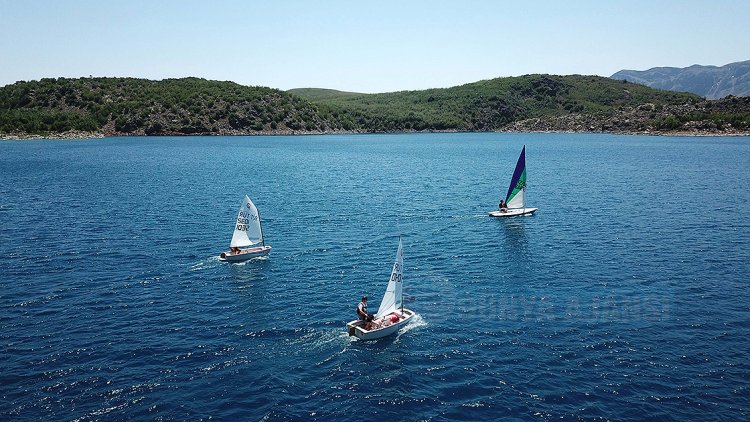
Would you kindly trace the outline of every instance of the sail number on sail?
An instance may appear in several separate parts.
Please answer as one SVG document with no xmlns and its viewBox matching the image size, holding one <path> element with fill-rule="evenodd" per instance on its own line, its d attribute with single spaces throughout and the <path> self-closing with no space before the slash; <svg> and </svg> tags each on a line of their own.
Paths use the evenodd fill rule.
<svg viewBox="0 0 750 422">
<path fill-rule="evenodd" d="M 402 281 L 402 275 L 400 265 L 397 263 L 394 264 L 394 269 L 391 276 L 391 280 L 396 282 L 399 283 Z"/>
<path fill-rule="evenodd" d="M 250 214 L 252 213 L 241 211 L 238 216 L 237 221 L 236 230 L 243 231 L 247 231 L 250 220 L 255 221 L 259 218 L 256 214 Z"/>
</svg>

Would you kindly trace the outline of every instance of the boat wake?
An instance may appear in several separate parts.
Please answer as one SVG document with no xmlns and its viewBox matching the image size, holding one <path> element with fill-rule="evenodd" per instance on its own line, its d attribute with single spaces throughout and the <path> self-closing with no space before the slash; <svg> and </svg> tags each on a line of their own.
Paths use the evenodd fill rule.
<svg viewBox="0 0 750 422">
<path fill-rule="evenodd" d="M 267 256 L 260 256 L 247 259 L 243 261 L 237 262 L 229 262 L 221 261 L 217 256 L 216 260 L 221 264 L 229 264 L 238 266 L 251 265 L 254 263 L 266 261 L 269 259 L 269 256 L 265 255 Z"/>
<path fill-rule="evenodd" d="M 203 270 L 217 267 L 222 264 L 218 256 L 211 256 L 193 264 L 190 268 L 190 271 L 201 271 Z"/>
<path fill-rule="evenodd" d="M 285 341 L 288 346 L 304 345 L 307 350 L 324 349 L 333 343 L 346 343 L 348 340 L 348 334 L 337 325 L 336 329 L 332 327 L 322 329 L 314 328 L 302 328 L 296 329 L 290 334 L 285 334 L 286 339 Z"/>
<path fill-rule="evenodd" d="M 398 331 L 397 340 L 402 335 L 412 330 L 420 328 L 428 325 L 427 321 L 422 318 L 421 315 L 415 313 L 411 319 L 403 328 Z"/>
<path fill-rule="evenodd" d="M 218 255 L 214 255 L 205 258 L 195 263 L 190 266 L 190 271 L 194 272 L 217 268 L 222 266 L 227 265 L 227 262 L 221 260 Z M 242 266 L 250 264 L 252 265 L 253 262 L 262 262 L 268 260 L 270 256 L 261 256 L 257 257 L 251 258 L 245 261 L 240 262 L 230 263 L 231 265 Z"/>
</svg>

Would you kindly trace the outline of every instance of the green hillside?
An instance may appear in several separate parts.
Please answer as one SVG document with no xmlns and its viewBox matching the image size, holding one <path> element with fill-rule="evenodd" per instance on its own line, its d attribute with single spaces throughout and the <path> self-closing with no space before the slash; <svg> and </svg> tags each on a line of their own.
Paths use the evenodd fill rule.
<svg viewBox="0 0 750 422">
<path fill-rule="evenodd" d="M 246 134 L 258 132 L 289 131 L 321 132 L 339 129 L 330 117 L 321 115 L 315 106 L 300 98 L 279 90 L 260 87 L 249 87 L 230 82 L 209 81 L 197 78 L 171 79 L 161 81 L 127 78 L 89 78 L 73 79 L 60 78 L 29 82 L 20 82 L 0 88 L 0 132 L 20 131 L 29 133 L 60 132 L 68 130 L 104 131 L 108 134 L 154 135 L 231 134 Z"/>
<path fill-rule="evenodd" d="M 323 89 L 297 89 L 286 92 L 271 88 L 243 86 L 235 83 L 189 78 L 157 81 L 129 78 L 62 78 L 16 83 L 0 88 L 0 134 L 4 137 L 51 134 L 75 131 L 101 135 L 240 135 L 357 132 L 362 133 L 421 131 L 573 131 L 626 133 L 727 132 L 747 131 L 750 126 L 750 98 L 731 97 L 717 101 L 707 101 L 693 94 L 657 90 L 641 85 L 595 76 L 529 75 L 481 81 L 451 88 L 374 94 L 365 94 Z"/>
<path fill-rule="evenodd" d="M 533 118 L 562 116 L 573 113 L 595 113 L 608 112 L 620 107 L 634 107 L 647 103 L 659 106 L 670 104 L 697 103 L 702 99 L 693 94 L 662 91 L 597 76 L 578 76 L 529 75 L 520 77 L 498 78 L 445 89 L 434 89 L 378 94 L 345 94 L 337 95 L 333 92 L 320 93 L 315 90 L 294 90 L 293 92 L 328 110 L 339 117 L 345 127 L 361 127 L 376 131 L 413 130 L 450 130 L 473 131 L 499 130 L 513 122 Z"/>
</svg>

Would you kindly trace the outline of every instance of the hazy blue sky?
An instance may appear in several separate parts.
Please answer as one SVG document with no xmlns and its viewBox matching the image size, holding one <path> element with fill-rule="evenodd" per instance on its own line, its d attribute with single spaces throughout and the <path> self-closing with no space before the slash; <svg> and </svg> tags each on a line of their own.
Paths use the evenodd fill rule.
<svg viewBox="0 0 750 422">
<path fill-rule="evenodd" d="M 44 77 L 125 76 L 153 79 L 193 76 L 276 88 L 319 87 L 361 92 L 383 92 L 453 86 L 485 79 L 534 73 L 610 75 L 621 69 L 643 70 L 658 66 L 720 65 L 750 59 L 750 0 L 560 0 L 542 1 L 462 0 L 458 1 L 270 0 L 265 1 L 129 0 L 0 0 L 0 87 L 21 80 L 36 80 Z"/>
</svg>

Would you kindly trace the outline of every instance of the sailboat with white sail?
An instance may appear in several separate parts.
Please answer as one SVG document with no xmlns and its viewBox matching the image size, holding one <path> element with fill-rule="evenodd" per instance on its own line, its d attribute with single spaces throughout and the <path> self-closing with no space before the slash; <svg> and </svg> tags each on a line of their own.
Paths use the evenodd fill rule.
<svg viewBox="0 0 750 422">
<path fill-rule="evenodd" d="M 502 200 L 498 210 L 489 212 L 489 216 L 494 217 L 509 217 L 534 214 L 533 213 L 539 209 L 526 207 L 525 199 L 526 195 L 526 176 L 525 151 L 525 144 L 518 159 L 506 196 L 504 200 Z"/>
<path fill-rule="evenodd" d="M 350 336 L 355 336 L 362 340 L 373 340 L 387 336 L 396 332 L 410 321 L 415 314 L 412 310 L 407 309 L 403 307 L 403 255 L 401 238 L 400 238 L 396 257 L 386 291 L 377 312 L 374 316 L 373 320 L 369 322 L 361 319 L 352 321 L 347 324 L 348 332 Z"/>
<path fill-rule="evenodd" d="M 269 255 L 271 247 L 264 242 L 259 212 L 249 197 L 245 195 L 243 203 L 240 208 L 238 213 L 232 238 L 230 244 L 230 250 L 220 254 L 219 259 L 228 262 L 241 262 L 252 258 Z"/>
</svg>

